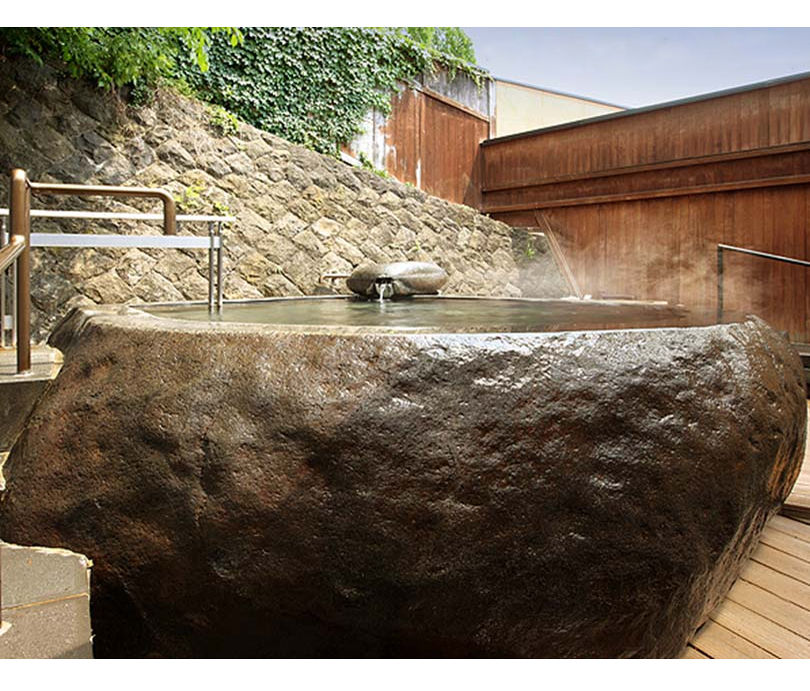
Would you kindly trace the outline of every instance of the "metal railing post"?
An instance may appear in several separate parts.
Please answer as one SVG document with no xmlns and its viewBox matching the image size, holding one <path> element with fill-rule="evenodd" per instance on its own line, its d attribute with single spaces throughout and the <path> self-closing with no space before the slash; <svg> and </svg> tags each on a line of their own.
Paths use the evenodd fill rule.
<svg viewBox="0 0 810 691">
<path fill-rule="evenodd" d="M 723 292 L 724 288 L 723 283 L 724 278 L 723 251 L 723 247 L 718 244 L 717 251 L 717 319 L 718 323 L 721 323 L 724 309 L 724 297 Z"/>
<path fill-rule="evenodd" d="M 215 298 L 214 283 L 215 269 L 214 265 L 215 253 L 215 224 L 209 221 L 208 226 L 209 243 L 208 256 L 208 309 L 209 313 L 213 313 L 215 306 Z"/>
<path fill-rule="evenodd" d="M 12 286 L 11 295 L 11 312 L 12 317 L 11 322 L 11 347 L 16 347 L 17 341 L 17 321 L 16 317 L 17 313 L 17 295 L 16 291 L 17 279 L 17 267 L 16 262 L 11 266 L 11 281 L 10 285 Z"/>
<path fill-rule="evenodd" d="M 31 368 L 31 320 L 30 311 L 31 307 L 30 288 L 30 185 L 25 171 L 15 168 L 11 173 L 11 180 L 9 200 L 10 238 L 19 238 L 24 246 L 16 261 L 16 301 L 17 373 L 29 372 Z"/>
<path fill-rule="evenodd" d="M 217 311 L 221 313 L 223 306 L 223 295 L 224 291 L 223 282 L 223 270 L 224 248 L 224 241 L 221 230 L 221 222 L 218 222 L 216 231 L 219 242 L 217 250 Z"/>
<path fill-rule="evenodd" d="M 7 338 L 6 312 L 7 308 L 7 304 L 6 289 L 7 285 L 8 269 L 0 270 L 0 348 L 6 348 Z M 0 248 L 6 244 L 5 231 L 5 219 L 0 217 Z"/>
</svg>

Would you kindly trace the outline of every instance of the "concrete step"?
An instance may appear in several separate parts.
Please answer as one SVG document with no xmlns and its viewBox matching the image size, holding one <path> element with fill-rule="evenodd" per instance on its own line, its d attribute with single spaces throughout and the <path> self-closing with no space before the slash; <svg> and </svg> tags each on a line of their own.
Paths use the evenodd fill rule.
<svg viewBox="0 0 810 691">
<path fill-rule="evenodd" d="M 0 542 L 0 562 L 2 569 L 0 620 L 3 624 L 0 634 L 0 658 L 92 658 L 92 639 L 89 604 L 89 583 L 91 563 L 85 556 L 65 550 L 35 547 L 24 547 Z"/>
<path fill-rule="evenodd" d="M 62 365 L 62 354 L 59 350 L 43 345 L 32 348 L 32 371 L 24 375 L 16 375 L 16 351 L 12 349 L 0 349 L 0 452 L 9 450 L 22 428 L 23 424 L 50 381 L 57 375 Z"/>
<path fill-rule="evenodd" d="M 53 378 L 61 367 L 63 360 L 61 351 L 43 344 L 34 346 L 31 350 L 32 373 L 28 375 L 36 378 L 47 377 Z M 0 380 L 5 380 L 16 375 L 16 348 L 0 348 Z"/>
</svg>

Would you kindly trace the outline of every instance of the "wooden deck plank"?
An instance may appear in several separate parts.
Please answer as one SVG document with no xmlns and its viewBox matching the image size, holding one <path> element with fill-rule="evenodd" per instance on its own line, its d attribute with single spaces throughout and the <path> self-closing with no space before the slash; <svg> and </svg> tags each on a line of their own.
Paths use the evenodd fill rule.
<svg viewBox="0 0 810 691">
<path fill-rule="evenodd" d="M 698 631 L 688 645 L 695 651 L 687 649 L 680 655 L 681 659 L 697 659 L 700 653 L 709 658 L 727 659 L 748 658 L 810 658 L 810 554 L 810 526 L 784 516 L 776 516 L 771 520 L 761 536 L 760 543 L 724 601 L 712 612 L 709 619 Z"/>
<path fill-rule="evenodd" d="M 775 530 L 765 529 L 760 538 L 760 544 L 764 544 L 784 552 L 800 560 L 807 562 L 807 569 L 810 573 L 810 544 L 797 538 Z"/>
<path fill-rule="evenodd" d="M 750 561 L 741 574 L 741 578 L 801 607 L 810 611 L 810 586 L 794 579 L 757 562 Z"/>
<path fill-rule="evenodd" d="M 688 645 L 678 659 L 713 659 L 698 650 L 690 645 Z"/>
<path fill-rule="evenodd" d="M 711 615 L 711 619 L 777 657 L 785 659 L 802 659 L 810 657 L 810 641 L 803 638 L 761 615 L 727 598 Z"/>
<path fill-rule="evenodd" d="M 726 598 L 749 609 L 805 639 L 810 647 L 810 611 L 799 606 L 772 593 L 744 580 L 738 580 Z"/>
<path fill-rule="evenodd" d="M 774 659 L 775 656 L 720 624 L 710 619 L 700 629 L 690 644 L 711 658 L 730 659 Z"/>
<path fill-rule="evenodd" d="M 782 514 L 810 525 L 810 499 L 806 502 L 802 499 L 794 499 L 795 503 L 788 505 L 787 503 L 782 509 Z"/>
<path fill-rule="evenodd" d="M 810 568 L 808 568 L 808 563 L 782 551 L 773 548 L 768 545 L 760 544 L 754 552 L 751 558 L 755 561 L 770 567 L 779 572 L 792 577 L 801 582 L 810 585 Z"/>
<path fill-rule="evenodd" d="M 810 543 L 810 527 L 803 523 L 799 523 L 794 520 L 781 515 L 775 515 L 768 524 L 768 529 L 779 531 L 806 542 Z"/>
<path fill-rule="evenodd" d="M 810 434 L 808 434 L 806 440 L 804 461 L 796 483 L 786 501 L 782 511 L 786 515 L 806 520 L 810 520 Z M 810 401 L 808 401 L 808 408 L 810 412 Z"/>
</svg>

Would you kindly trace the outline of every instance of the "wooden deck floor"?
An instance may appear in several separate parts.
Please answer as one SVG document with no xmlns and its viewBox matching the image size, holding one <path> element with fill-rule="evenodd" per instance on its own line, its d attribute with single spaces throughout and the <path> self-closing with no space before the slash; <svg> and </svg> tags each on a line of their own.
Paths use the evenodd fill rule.
<svg viewBox="0 0 810 691">
<path fill-rule="evenodd" d="M 810 521 L 810 434 L 809 432 L 805 450 L 805 456 L 802 469 L 795 485 L 783 509 L 782 513 L 792 518 L 795 518 L 806 522 Z M 808 413 L 810 417 L 810 400 L 808 403 Z"/>
<path fill-rule="evenodd" d="M 780 515 L 773 518 L 766 529 L 754 554 L 724 601 L 712 614 L 690 643 L 682 657 L 687 658 L 810 658 L 810 525 Z"/>
<path fill-rule="evenodd" d="M 752 557 L 726 598 L 697 633 L 681 657 L 695 659 L 718 658 L 810 658 L 810 439 L 800 476 L 780 515 L 773 518 L 766 528 Z"/>
</svg>

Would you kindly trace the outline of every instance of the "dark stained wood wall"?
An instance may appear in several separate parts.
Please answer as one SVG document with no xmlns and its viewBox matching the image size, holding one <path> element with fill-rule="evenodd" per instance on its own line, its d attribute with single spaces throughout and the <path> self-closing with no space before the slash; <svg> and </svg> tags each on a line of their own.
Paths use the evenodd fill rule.
<svg viewBox="0 0 810 691">
<path fill-rule="evenodd" d="M 402 182 L 410 183 L 428 193 L 456 203 L 463 203 L 476 208 L 480 205 L 481 180 L 479 170 L 480 155 L 479 144 L 488 137 L 489 119 L 447 98 L 427 90 L 406 88 L 392 98 L 392 111 L 382 129 L 386 150 L 386 171 Z"/>
<path fill-rule="evenodd" d="M 810 260 L 807 231 L 810 220 L 810 78 L 810 74 L 707 97 L 486 142 L 482 146 L 482 210 L 514 226 L 548 226 L 556 230 L 582 291 L 595 295 L 626 295 L 644 299 L 661 299 L 713 310 L 716 304 L 716 245 L 720 242 Z M 809 269 L 744 256 L 726 254 L 726 308 L 755 312 L 799 341 L 810 342 Z"/>
<path fill-rule="evenodd" d="M 420 140 L 422 189 L 430 194 L 455 202 L 478 208 L 481 202 L 480 155 L 480 143 L 487 138 L 489 130 L 489 120 L 470 111 L 460 108 L 448 100 L 442 100 L 429 93 L 422 93 L 422 128 Z"/>
</svg>

